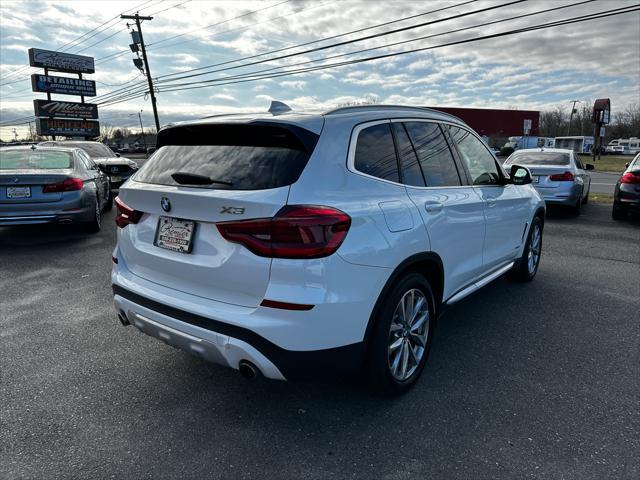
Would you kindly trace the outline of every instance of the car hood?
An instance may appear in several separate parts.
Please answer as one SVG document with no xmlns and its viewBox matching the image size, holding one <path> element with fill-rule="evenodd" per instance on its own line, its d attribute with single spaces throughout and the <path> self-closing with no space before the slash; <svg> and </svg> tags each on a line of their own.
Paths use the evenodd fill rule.
<svg viewBox="0 0 640 480">
<path fill-rule="evenodd" d="M 127 158 L 123 157 L 99 157 L 91 159 L 96 163 L 102 165 L 127 165 L 131 167 L 136 167 L 138 166 L 136 162 Z"/>
</svg>

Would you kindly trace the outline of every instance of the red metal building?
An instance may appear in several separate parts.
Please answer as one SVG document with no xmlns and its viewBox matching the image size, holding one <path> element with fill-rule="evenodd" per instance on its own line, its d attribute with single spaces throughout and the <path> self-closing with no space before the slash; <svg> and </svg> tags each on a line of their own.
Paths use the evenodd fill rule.
<svg viewBox="0 0 640 480">
<path fill-rule="evenodd" d="M 474 129 L 477 133 L 491 137 L 501 137 L 518 136 L 523 135 L 523 127 L 525 118 L 531 120 L 531 130 L 528 135 L 535 136 L 539 135 L 539 125 L 540 111 L 535 111 L 469 108 L 447 107 L 428 107 L 451 114 L 458 117 Z"/>
</svg>

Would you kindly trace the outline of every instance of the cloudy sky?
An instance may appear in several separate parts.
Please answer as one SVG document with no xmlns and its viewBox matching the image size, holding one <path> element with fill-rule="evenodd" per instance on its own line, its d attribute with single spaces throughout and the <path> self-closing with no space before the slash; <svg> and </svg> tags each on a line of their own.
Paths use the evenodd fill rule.
<svg viewBox="0 0 640 480">
<path fill-rule="evenodd" d="M 221 1 L 215 0 L 85 1 L 1 0 L 0 5 L 0 136 L 5 140 L 13 138 L 13 123 L 28 122 L 33 114 L 32 99 L 45 96 L 31 92 L 29 74 L 42 71 L 28 67 L 27 49 L 35 47 L 93 56 L 96 60 L 96 73 L 87 77 L 96 80 L 101 123 L 137 128 L 137 112 L 141 110 L 145 127 L 153 124 L 150 101 L 144 95 L 145 79 L 132 64 L 131 38 L 125 21 L 117 17 L 122 12 L 154 16 L 142 24 L 152 75 L 157 81 L 160 124 L 190 118 L 233 111 L 263 111 L 272 99 L 282 100 L 297 109 L 322 108 L 366 100 L 395 104 L 540 109 L 560 104 L 568 110 L 570 101 L 611 97 L 613 111 L 640 100 L 640 15 L 637 11 L 607 18 L 454 45 L 441 45 L 639 4 L 638 0 L 553 1 L 475 0 L 410 1 L 402 0 L 305 0 Z M 321 66 L 403 52 L 376 60 L 326 68 Z M 29 125 L 14 126 L 21 136 Z M 553 8 L 557 10 L 525 17 L 521 16 Z M 75 101 L 76 97 L 54 96 L 59 99 Z M 379 36 L 398 28 L 404 31 Z"/>
</svg>

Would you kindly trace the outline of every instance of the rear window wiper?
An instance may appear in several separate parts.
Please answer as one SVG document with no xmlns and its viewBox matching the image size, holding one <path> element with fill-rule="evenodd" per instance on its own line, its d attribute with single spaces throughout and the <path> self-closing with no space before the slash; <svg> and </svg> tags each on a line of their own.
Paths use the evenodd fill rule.
<svg viewBox="0 0 640 480">
<path fill-rule="evenodd" d="M 176 172 L 170 175 L 177 183 L 187 185 L 202 185 L 219 184 L 229 186 L 233 186 L 232 182 L 225 181 L 212 179 L 208 176 L 185 172 Z"/>
</svg>

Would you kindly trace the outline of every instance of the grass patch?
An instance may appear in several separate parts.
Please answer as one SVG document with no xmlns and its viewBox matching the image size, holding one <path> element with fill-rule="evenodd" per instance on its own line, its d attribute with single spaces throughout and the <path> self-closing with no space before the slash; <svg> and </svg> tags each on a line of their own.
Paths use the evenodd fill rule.
<svg viewBox="0 0 640 480">
<path fill-rule="evenodd" d="M 589 202 L 597 203 L 612 204 L 613 202 L 613 194 L 599 193 L 590 192 L 589 195 Z"/>
<path fill-rule="evenodd" d="M 626 168 L 626 164 L 633 160 L 634 156 L 630 155 L 601 155 L 600 160 L 596 159 L 594 163 L 590 155 L 579 155 L 583 163 L 593 163 L 596 171 L 612 172 L 617 173 L 622 173 Z"/>
</svg>

